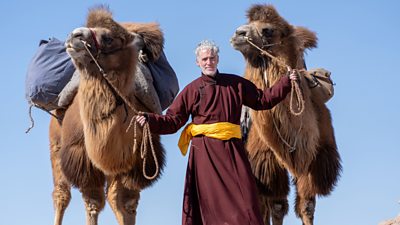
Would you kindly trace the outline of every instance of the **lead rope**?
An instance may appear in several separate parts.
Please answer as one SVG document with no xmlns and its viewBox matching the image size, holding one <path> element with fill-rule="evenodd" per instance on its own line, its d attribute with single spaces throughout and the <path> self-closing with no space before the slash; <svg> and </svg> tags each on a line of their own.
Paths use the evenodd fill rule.
<svg viewBox="0 0 400 225">
<path fill-rule="evenodd" d="M 143 160 L 143 176 L 149 180 L 153 180 L 159 173 L 159 166 L 157 157 L 155 153 L 152 137 L 149 126 L 148 122 L 146 122 L 143 127 L 142 142 L 140 148 L 141 157 Z M 99 70 L 102 74 L 106 81 L 122 99 L 136 115 L 141 114 L 141 112 L 136 110 L 132 104 L 108 79 L 108 76 L 99 64 L 95 57 L 92 54 L 89 49 L 90 45 L 85 41 L 81 40 L 86 50 L 89 54 L 97 66 Z M 146 165 L 146 157 L 148 149 L 148 144 L 149 142 L 152 154 L 155 164 L 155 172 L 152 176 L 148 176 L 145 169 Z M 127 133 L 133 124 L 134 128 L 134 140 L 133 153 L 137 152 L 136 151 L 137 145 L 137 130 L 136 126 L 137 122 L 134 115 L 131 120 L 126 130 Z"/>
<path fill-rule="evenodd" d="M 290 109 L 290 111 L 293 115 L 298 116 L 302 114 L 304 110 L 305 106 L 305 103 L 303 95 L 300 87 L 298 82 L 294 81 L 291 81 L 292 87 L 290 101 L 289 105 Z M 265 55 L 276 61 L 276 62 L 282 66 L 287 68 L 289 72 L 291 69 L 290 67 L 280 60 L 268 52 L 260 48 L 251 41 L 249 37 L 245 37 L 247 42 L 260 51 L 262 55 Z M 279 137 L 284 144 L 289 148 L 289 152 L 291 153 L 295 151 L 296 150 L 297 136 L 296 134 L 295 139 L 293 145 L 290 145 L 283 137 L 278 128 L 275 120 L 273 116 L 272 115 L 272 119 L 274 127 Z M 266 67 L 265 69 L 263 65 L 263 72 L 264 80 L 266 87 L 269 87 L 267 76 Z M 295 93 L 297 97 L 297 109 L 295 110 L 293 106 L 294 104 L 293 102 L 294 96 Z M 299 133 L 302 128 L 303 122 L 304 121 L 300 120 L 301 122 L 299 129 L 297 133 Z M 264 62 L 264 66 L 266 63 Z"/>
<path fill-rule="evenodd" d="M 279 137 L 284 144 L 289 148 L 289 152 L 291 153 L 295 151 L 296 149 L 297 137 L 296 135 L 294 141 L 293 145 L 291 145 L 284 139 L 279 130 L 277 127 L 274 117 L 272 117 L 273 122 L 275 129 L 276 130 Z M 299 133 L 302 128 L 303 122 L 301 119 L 300 122 L 301 123 L 299 129 L 297 133 Z"/>
<path fill-rule="evenodd" d="M 300 86 L 298 82 L 292 80 L 291 83 L 293 88 L 291 90 L 291 97 L 289 105 L 290 106 L 290 110 L 293 115 L 297 116 L 301 115 L 304 110 L 305 105 L 304 100 L 304 99 Z M 245 37 L 246 41 L 261 52 L 261 54 L 267 56 L 279 64 L 284 67 L 289 71 L 291 71 L 291 67 L 286 64 L 282 61 L 268 52 L 262 49 L 253 43 L 249 37 Z M 295 110 L 294 106 L 294 95 L 296 95 L 297 107 Z"/>
</svg>

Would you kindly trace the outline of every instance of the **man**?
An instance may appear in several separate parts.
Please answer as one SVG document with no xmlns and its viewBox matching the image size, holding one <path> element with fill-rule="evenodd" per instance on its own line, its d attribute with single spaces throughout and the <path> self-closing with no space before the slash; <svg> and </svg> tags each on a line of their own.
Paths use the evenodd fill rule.
<svg viewBox="0 0 400 225">
<path fill-rule="evenodd" d="M 146 120 L 149 124 L 151 132 L 161 134 L 169 134 L 177 132 L 192 116 L 192 122 L 184 130 L 178 144 L 183 154 L 186 154 L 188 143 L 192 141 L 190 151 L 185 183 L 182 222 L 185 225 L 262 225 L 263 223 L 258 204 L 255 182 L 241 137 L 240 128 L 240 117 L 242 104 L 256 110 L 270 109 L 284 99 L 291 89 L 291 80 L 298 80 L 298 75 L 294 72 L 280 79 L 273 87 L 263 90 L 257 89 L 253 83 L 237 75 L 220 73 L 217 69 L 219 48 L 213 42 L 203 41 L 196 47 L 196 62 L 202 72 L 201 76 L 186 86 L 170 106 L 165 115 L 160 115 L 149 113 L 135 117 L 138 123 L 143 126 Z"/>
</svg>

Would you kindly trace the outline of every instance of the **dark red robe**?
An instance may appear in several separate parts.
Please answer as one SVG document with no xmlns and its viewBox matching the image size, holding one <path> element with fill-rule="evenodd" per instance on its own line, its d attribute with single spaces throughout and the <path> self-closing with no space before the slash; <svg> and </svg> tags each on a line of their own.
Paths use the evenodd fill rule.
<svg viewBox="0 0 400 225">
<path fill-rule="evenodd" d="M 241 139 L 233 138 L 227 141 L 210 138 L 201 135 L 193 138 L 191 144 L 185 183 L 183 207 L 182 225 L 262 225 L 263 223 L 259 208 L 254 177 Z M 242 105 L 246 105 L 255 110 L 261 110 L 270 109 L 284 99 L 291 88 L 289 76 L 285 76 L 271 88 L 263 90 L 257 89 L 254 84 L 240 76 L 228 74 L 218 73 L 215 78 L 203 75 L 186 86 L 176 98 L 164 116 L 155 114 L 148 114 L 149 123 L 151 132 L 161 134 L 169 134 L 177 132 L 188 120 L 191 114 L 193 124 L 207 124 L 219 122 L 228 122 L 239 125 Z"/>
</svg>

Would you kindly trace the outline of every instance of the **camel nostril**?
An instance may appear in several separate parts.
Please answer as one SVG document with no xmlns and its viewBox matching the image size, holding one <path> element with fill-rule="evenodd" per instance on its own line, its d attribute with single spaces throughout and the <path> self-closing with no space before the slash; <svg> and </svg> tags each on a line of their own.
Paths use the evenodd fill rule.
<svg viewBox="0 0 400 225">
<path fill-rule="evenodd" d="M 72 38 L 77 38 L 82 39 L 83 35 L 83 33 L 81 32 L 77 32 L 72 34 Z"/>
<path fill-rule="evenodd" d="M 77 39 L 83 40 L 86 35 L 87 37 L 87 29 L 83 28 L 77 28 L 73 30 L 70 35 L 72 37 L 70 38 Z"/>
<path fill-rule="evenodd" d="M 237 36 L 246 36 L 246 31 L 242 30 L 237 30 L 236 33 Z"/>
</svg>

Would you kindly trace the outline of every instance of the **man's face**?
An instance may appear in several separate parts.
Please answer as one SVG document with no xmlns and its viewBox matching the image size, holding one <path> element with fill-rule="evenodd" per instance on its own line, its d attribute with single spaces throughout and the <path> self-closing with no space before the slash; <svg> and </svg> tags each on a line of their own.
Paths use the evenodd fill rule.
<svg viewBox="0 0 400 225">
<path fill-rule="evenodd" d="M 203 74 L 209 76 L 214 76 L 216 73 L 217 69 L 217 65 L 219 61 L 219 59 L 218 55 L 209 49 L 205 49 L 200 51 L 196 59 L 196 64 L 200 67 Z"/>
</svg>

